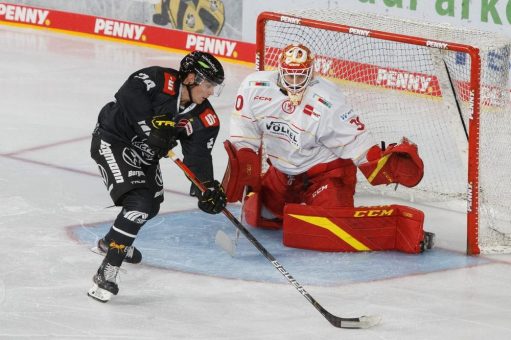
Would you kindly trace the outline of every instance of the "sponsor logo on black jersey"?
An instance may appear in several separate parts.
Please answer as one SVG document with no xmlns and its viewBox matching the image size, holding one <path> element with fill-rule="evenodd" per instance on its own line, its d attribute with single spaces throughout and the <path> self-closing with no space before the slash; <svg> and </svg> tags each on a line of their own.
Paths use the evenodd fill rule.
<svg viewBox="0 0 511 340">
<path fill-rule="evenodd" d="M 151 120 L 151 124 L 156 128 L 169 127 L 175 127 L 176 123 L 165 115 L 159 115 L 161 116 L 156 116 Z"/>
<path fill-rule="evenodd" d="M 163 92 L 173 96 L 176 94 L 175 87 L 176 77 L 173 75 L 169 73 L 165 72 L 164 74 L 165 82 L 164 80 Z"/>
<path fill-rule="evenodd" d="M 135 177 L 140 177 L 145 175 L 143 171 L 137 170 L 136 171 L 130 170 L 128 173 L 128 177 L 132 177 L 137 176 Z"/>
<path fill-rule="evenodd" d="M 129 211 L 123 210 L 124 213 L 123 217 L 128 220 L 129 220 L 138 224 L 142 224 L 145 223 L 148 217 L 148 214 L 143 212 L 137 211 Z"/>
<path fill-rule="evenodd" d="M 127 147 L 123 149 L 122 156 L 124 162 L 132 167 L 139 169 L 141 168 L 142 159 L 141 158 L 135 151 Z"/>
<path fill-rule="evenodd" d="M 202 122 L 205 127 L 215 127 L 219 126 L 219 120 L 218 116 L 214 113 L 214 111 L 209 108 L 202 113 L 199 116 Z"/>
<path fill-rule="evenodd" d="M 101 141 L 99 153 L 99 154 L 103 156 L 105 159 L 113 176 L 116 183 L 123 183 L 124 181 L 121 171 L 119 167 L 111 149 L 111 144 L 108 143 L 102 140 Z"/>
</svg>

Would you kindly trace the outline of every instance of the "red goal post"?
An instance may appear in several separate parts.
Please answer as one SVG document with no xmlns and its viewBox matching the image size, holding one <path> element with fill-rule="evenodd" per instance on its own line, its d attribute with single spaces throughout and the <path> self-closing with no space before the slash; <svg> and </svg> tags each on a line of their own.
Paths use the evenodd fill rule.
<svg viewBox="0 0 511 340">
<path fill-rule="evenodd" d="M 506 184 L 501 193 L 489 193 L 504 184 L 491 179 L 492 172 L 511 170 L 511 157 L 507 156 L 503 165 L 496 153 L 502 148 L 489 145 L 500 125 L 504 126 L 503 137 L 494 143 L 503 143 L 511 125 L 510 93 L 508 81 L 510 41 L 486 32 L 474 32 L 456 28 L 417 22 L 369 14 L 331 10 L 308 10 L 279 13 L 265 12 L 260 14 L 257 21 L 256 66 L 258 70 L 274 69 L 277 65 L 278 50 L 290 43 L 306 44 L 317 56 L 316 72 L 335 81 L 353 96 L 365 93 L 351 103 L 365 118 L 378 117 L 368 125 L 377 131 L 376 135 L 390 142 L 389 137 L 409 136 L 425 154 L 425 180 L 413 192 L 404 188 L 406 197 L 425 197 L 425 201 L 442 201 L 454 199 L 466 201 L 467 254 L 479 254 L 482 246 L 499 251 L 509 239 L 507 233 L 511 220 L 511 208 L 510 185 Z M 503 231 L 496 227 L 498 234 L 483 242 L 480 233 L 482 219 L 485 224 L 483 229 L 495 229 L 495 224 L 504 225 Z M 481 117 L 497 115 L 499 122 L 489 122 L 490 118 L 485 118 L 485 126 L 481 130 Z M 462 179 L 465 183 L 443 192 L 444 188 Z M 510 197 L 510 202 L 498 203 L 499 198 Z M 449 161 L 459 157 L 460 161 L 453 167 Z M 393 126 L 378 128 L 391 119 Z M 489 65 L 490 58 L 497 60 L 497 65 Z M 432 124 L 433 119 L 439 121 L 438 128 Z M 485 162 L 481 168 L 481 151 Z M 495 168 L 487 164 L 495 161 Z M 457 174 L 449 179 L 453 170 Z M 443 127 L 448 120 L 450 127 Z M 446 145 L 432 147 L 436 143 Z M 363 105 L 370 101 L 370 107 Z M 414 120 L 421 122 L 414 125 Z"/>
</svg>

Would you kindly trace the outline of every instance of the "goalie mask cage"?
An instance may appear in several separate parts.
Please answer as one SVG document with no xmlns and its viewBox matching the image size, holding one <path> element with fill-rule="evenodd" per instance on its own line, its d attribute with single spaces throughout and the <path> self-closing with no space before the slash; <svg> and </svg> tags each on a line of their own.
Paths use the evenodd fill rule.
<svg viewBox="0 0 511 340">
<path fill-rule="evenodd" d="M 463 201 L 462 209 L 467 215 L 467 254 L 506 252 L 511 251 L 511 158 L 508 148 L 511 131 L 511 95 L 509 83 L 510 41 L 493 33 L 466 30 L 445 25 L 418 22 L 365 13 L 348 12 L 338 9 L 323 10 L 302 10 L 283 13 L 265 12 L 259 15 L 257 25 L 256 67 L 260 70 L 276 69 L 279 50 L 291 43 L 305 44 L 316 55 L 315 64 L 316 73 L 336 82 L 345 94 L 350 105 L 359 112 L 376 139 L 388 142 L 398 142 L 404 135 L 417 144 L 425 165 L 425 174 L 420 184 L 414 188 L 388 186 L 370 187 L 365 180 L 360 180 L 356 191 L 370 190 L 453 209 Z"/>
</svg>

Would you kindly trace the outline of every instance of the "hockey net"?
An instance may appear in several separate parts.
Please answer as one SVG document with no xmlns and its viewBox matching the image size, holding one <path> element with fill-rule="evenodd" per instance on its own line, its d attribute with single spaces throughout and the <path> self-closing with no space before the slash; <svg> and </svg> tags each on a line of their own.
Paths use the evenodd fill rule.
<svg viewBox="0 0 511 340">
<path fill-rule="evenodd" d="M 291 43 L 301 43 L 309 47 L 316 55 L 315 72 L 338 83 L 355 110 L 359 112 L 377 140 L 397 143 L 404 135 L 417 144 L 425 165 L 425 176 L 416 188 L 371 187 L 361 178 L 356 191 L 367 190 L 445 206 L 462 202 L 467 215 L 467 254 L 511 252 L 511 183 L 509 179 L 511 156 L 507 149 L 511 128 L 511 98 L 509 74 L 511 41 L 491 33 L 467 30 L 444 25 L 424 23 L 364 13 L 329 10 L 303 10 L 284 13 L 262 13 L 258 18 L 256 64 L 257 69 L 274 69 L 277 65 L 277 57 L 281 48 Z"/>
</svg>

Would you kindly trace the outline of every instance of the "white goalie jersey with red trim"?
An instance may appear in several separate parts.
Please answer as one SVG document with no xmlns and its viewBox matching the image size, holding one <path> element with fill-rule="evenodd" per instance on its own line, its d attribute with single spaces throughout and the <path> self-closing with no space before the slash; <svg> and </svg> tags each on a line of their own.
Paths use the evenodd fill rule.
<svg viewBox="0 0 511 340">
<path fill-rule="evenodd" d="M 277 71 L 260 71 L 252 74 L 245 78 L 238 91 L 235 106 L 235 111 L 231 117 L 230 130 L 230 141 L 237 149 L 250 148 L 257 152 L 262 140 L 267 155 L 272 165 L 282 172 L 291 175 L 296 175 L 306 171 L 316 164 L 329 162 L 338 158 L 351 159 L 357 164 L 365 159 L 366 152 L 375 142 L 362 120 L 346 102 L 345 97 L 334 83 L 322 78 L 313 79 L 305 92 L 301 103 L 297 106 L 292 105 L 287 95 L 283 93 L 277 83 L 278 75 Z"/>
</svg>

